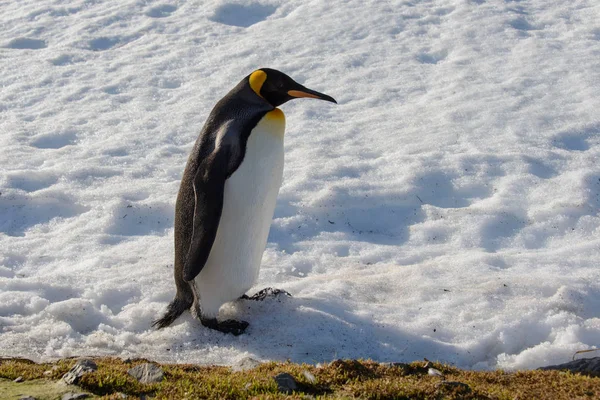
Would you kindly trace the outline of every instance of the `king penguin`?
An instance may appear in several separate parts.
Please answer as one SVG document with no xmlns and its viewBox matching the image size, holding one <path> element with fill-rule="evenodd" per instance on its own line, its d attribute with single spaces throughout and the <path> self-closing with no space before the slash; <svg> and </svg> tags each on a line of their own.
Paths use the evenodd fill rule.
<svg viewBox="0 0 600 400">
<path fill-rule="evenodd" d="M 192 313 L 205 327 L 236 335 L 243 333 L 249 324 L 245 321 L 217 319 L 220 307 L 228 302 L 247 297 L 245 293 L 253 286 L 258 277 L 261 260 L 265 247 L 283 174 L 285 117 L 279 106 L 294 98 L 312 98 L 337 103 L 332 97 L 304 87 L 282 72 L 262 67 L 247 76 L 215 105 L 200 133 L 187 162 L 176 201 L 174 229 L 175 243 L 174 276 L 177 293 L 163 317 L 152 323 L 159 328 L 167 327 L 186 310 L 190 309 Z"/>
</svg>

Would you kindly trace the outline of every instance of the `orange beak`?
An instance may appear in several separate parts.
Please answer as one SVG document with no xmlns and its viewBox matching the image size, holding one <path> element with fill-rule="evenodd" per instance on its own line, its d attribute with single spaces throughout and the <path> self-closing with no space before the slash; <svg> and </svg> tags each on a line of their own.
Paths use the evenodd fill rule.
<svg viewBox="0 0 600 400">
<path fill-rule="evenodd" d="M 335 103 L 337 104 L 337 101 L 332 97 L 301 86 L 301 90 L 290 90 L 286 93 L 289 95 L 296 98 L 311 98 L 323 100 Z"/>
</svg>

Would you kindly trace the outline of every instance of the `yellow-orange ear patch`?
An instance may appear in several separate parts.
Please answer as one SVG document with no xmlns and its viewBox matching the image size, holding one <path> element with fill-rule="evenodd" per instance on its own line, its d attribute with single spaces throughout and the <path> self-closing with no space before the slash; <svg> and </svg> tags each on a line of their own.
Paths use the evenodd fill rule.
<svg viewBox="0 0 600 400">
<path fill-rule="evenodd" d="M 250 75 L 249 79 L 249 83 L 254 92 L 261 97 L 260 91 L 263 85 L 267 78 L 267 74 L 264 71 L 260 70 L 256 70 Z"/>
</svg>

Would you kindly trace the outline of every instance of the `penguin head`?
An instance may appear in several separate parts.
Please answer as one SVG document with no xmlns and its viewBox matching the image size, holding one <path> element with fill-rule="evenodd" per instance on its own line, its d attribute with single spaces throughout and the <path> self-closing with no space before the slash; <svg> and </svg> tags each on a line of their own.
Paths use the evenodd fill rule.
<svg viewBox="0 0 600 400">
<path fill-rule="evenodd" d="M 312 98 L 337 103 L 335 99 L 327 95 L 307 88 L 296 82 L 286 74 L 276 70 L 268 68 L 262 68 L 255 71 L 248 76 L 248 82 L 253 91 L 274 107 L 277 107 L 290 100 L 297 98 Z"/>
</svg>

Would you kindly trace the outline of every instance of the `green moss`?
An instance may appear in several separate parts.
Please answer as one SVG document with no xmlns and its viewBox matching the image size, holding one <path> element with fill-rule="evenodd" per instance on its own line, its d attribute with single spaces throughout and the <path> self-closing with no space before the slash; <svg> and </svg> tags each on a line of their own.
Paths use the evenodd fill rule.
<svg viewBox="0 0 600 400">
<path fill-rule="evenodd" d="M 22 377 L 26 380 L 49 378 L 50 379 L 57 379 L 63 376 L 71 367 L 75 361 L 73 360 L 61 360 L 55 363 L 50 363 L 38 364 L 26 359 L 0 359 L 0 378 L 3 378 L 13 380 L 18 377 Z M 45 374 L 43 373 L 50 370 L 49 374 Z"/>
<path fill-rule="evenodd" d="M 31 396 L 39 400 L 54 400 L 69 392 L 84 392 L 75 387 L 64 385 L 59 382 L 45 379 L 33 379 L 18 383 L 5 379 L 0 379 L 0 398 L 7 400 L 19 399 L 26 395 Z"/>
<path fill-rule="evenodd" d="M 428 375 L 423 362 L 390 367 L 370 361 L 337 360 L 318 368 L 314 366 L 289 363 L 265 363 L 252 370 L 237 372 L 225 367 L 188 365 L 162 365 L 165 377 L 161 383 L 141 384 L 127 374 L 127 370 L 147 360 L 137 360 L 127 362 L 114 358 L 95 359 L 99 370 L 84 375 L 79 382 L 80 388 L 106 399 L 117 399 L 120 392 L 134 397 L 147 394 L 159 399 L 185 398 L 190 399 L 298 399 L 314 396 L 320 398 L 341 399 L 350 398 L 373 399 L 478 399 L 549 398 L 558 399 L 587 398 L 600 398 L 600 378 L 593 378 L 554 371 L 530 371 L 507 373 L 501 371 L 485 372 L 465 371 L 441 364 L 431 365 L 444 374 L 446 383 L 440 377 Z M 43 364 L 36 364 L 26 360 L 0 360 L 0 377 L 11 380 L 3 381 L 6 386 L 44 385 L 56 386 L 56 382 L 75 363 L 73 359 Z M 290 395 L 279 393 L 273 377 L 283 372 L 291 374 L 298 383 L 298 391 Z M 22 375 L 26 382 L 17 384 L 11 381 Z M 307 379 L 305 371 L 311 372 L 315 379 Z M 10 399 L 0 391 L 0 397 Z"/>
</svg>

